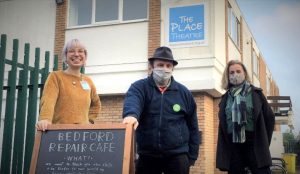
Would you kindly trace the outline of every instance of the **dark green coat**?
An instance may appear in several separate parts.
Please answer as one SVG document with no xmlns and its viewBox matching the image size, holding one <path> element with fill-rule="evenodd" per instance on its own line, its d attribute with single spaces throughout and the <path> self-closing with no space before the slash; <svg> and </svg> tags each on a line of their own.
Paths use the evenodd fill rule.
<svg viewBox="0 0 300 174">
<path fill-rule="evenodd" d="M 256 161 L 259 168 L 265 166 L 269 166 L 272 164 L 271 157 L 269 149 L 269 145 L 270 145 L 275 122 L 275 116 L 268 103 L 263 93 L 262 94 L 262 89 L 252 86 L 253 111 L 254 121 L 254 151 L 257 161 Z M 216 167 L 222 170 L 228 171 L 230 166 L 230 161 L 231 153 L 234 149 L 232 147 L 232 143 L 227 134 L 227 128 L 225 111 L 226 103 L 228 95 L 228 90 L 222 97 L 221 101 L 219 105 L 219 126 L 217 147 L 216 162 Z"/>
</svg>

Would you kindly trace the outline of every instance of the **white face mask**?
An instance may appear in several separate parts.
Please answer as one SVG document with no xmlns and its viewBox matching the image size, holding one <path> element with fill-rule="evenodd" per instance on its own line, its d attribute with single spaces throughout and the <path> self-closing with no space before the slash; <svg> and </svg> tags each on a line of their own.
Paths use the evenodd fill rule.
<svg viewBox="0 0 300 174">
<path fill-rule="evenodd" d="M 244 74 L 240 73 L 236 73 L 232 74 L 229 74 L 229 80 L 230 84 L 235 85 L 235 86 L 238 85 L 242 84 L 244 82 L 245 78 Z"/>
<path fill-rule="evenodd" d="M 172 70 L 168 71 L 164 70 L 166 69 L 160 68 L 154 68 L 153 71 L 153 78 L 156 83 L 161 86 L 166 86 L 170 79 L 172 75 Z"/>
</svg>

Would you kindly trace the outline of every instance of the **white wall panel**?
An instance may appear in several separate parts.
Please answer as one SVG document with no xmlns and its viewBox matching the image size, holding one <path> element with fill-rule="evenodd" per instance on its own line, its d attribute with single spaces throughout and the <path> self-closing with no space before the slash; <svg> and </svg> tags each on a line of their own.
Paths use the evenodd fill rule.
<svg viewBox="0 0 300 174">
<path fill-rule="evenodd" d="M 23 61 L 24 45 L 26 43 L 30 43 L 30 65 L 33 65 L 34 57 L 34 50 L 37 46 L 41 48 L 41 57 L 44 58 L 45 51 L 50 51 L 50 59 L 51 57 L 50 65 L 52 66 L 53 59 L 54 42 L 55 26 L 56 4 L 54 0 L 13 0 L 9 1 L 0 1 L 0 34 L 7 34 L 7 58 L 11 58 L 12 52 L 12 39 L 19 39 L 19 53 L 21 62 Z M 41 58 L 41 64 L 44 64 L 44 60 Z"/>
</svg>

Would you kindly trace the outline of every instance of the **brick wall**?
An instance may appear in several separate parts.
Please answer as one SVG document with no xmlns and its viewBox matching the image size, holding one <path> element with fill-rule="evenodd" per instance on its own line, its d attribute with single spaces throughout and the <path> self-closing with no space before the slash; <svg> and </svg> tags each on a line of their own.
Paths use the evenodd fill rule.
<svg viewBox="0 0 300 174">
<path fill-rule="evenodd" d="M 55 37 L 54 54 L 57 55 L 58 55 L 59 65 L 59 69 L 62 69 L 62 59 L 61 55 L 65 41 L 65 31 L 67 24 L 67 4 L 68 4 L 67 0 L 62 4 L 56 6 L 56 16 L 55 33 Z"/>
<path fill-rule="evenodd" d="M 260 55 L 259 62 L 259 76 L 260 86 L 263 90 L 264 95 L 268 94 L 267 93 L 266 80 L 267 73 L 266 75 L 266 64 L 262 57 Z"/>
<path fill-rule="evenodd" d="M 193 93 L 197 106 L 197 111 L 198 117 L 199 127 L 202 132 L 202 143 L 200 146 L 199 158 L 196 162 L 195 167 L 194 165 L 191 169 L 190 174 L 206 174 L 213 173 L 213 172 L 215 168 L 215 140 L 214 142 L 215 135 L 215 131 L 214 110 L 214 102 L 213 98 L 205 93 L 197 92 L 199 93 Z"/>
<path fill-rule="evenodd" d="M 123 119 L 122 118 L 123 104 L 124 100 L 124 96 L 122 95 L 118 96 L 100 96 L 101 104 L 101 113 L 97 120 L 98 123 L 105 123 L 110 122 L 117 123 L 121 123 Z"/>
<path fill-rule="evenodd" d="M 148 33 L 148 57 L 152 56 L 155 49 L 160 46 L 161 25 L 161 1 L 159 0 L 152 0 L 150 1 L 149 2 L 149 14 Z"/>
</svg>

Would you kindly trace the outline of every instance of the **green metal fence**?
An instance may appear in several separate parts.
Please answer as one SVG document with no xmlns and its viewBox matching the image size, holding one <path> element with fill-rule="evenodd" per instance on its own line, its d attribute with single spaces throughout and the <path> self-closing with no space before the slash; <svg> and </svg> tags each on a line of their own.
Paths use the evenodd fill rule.
<svg viewBox="0 0 300 174">
<path fill-rule="evenodd" d="M 35 48 L 35 54 L 34 65 L 33 67 L 29 65 L 30 56 L 30 44 L 26 43 L 24 47 L 24 63 L 17 62 L 20 56 L 18 55 L 19 45 L 18 39 L 13 39 L 13 50 L 11 58 L 6 58 L 6 51 L 7 35 L 1 35 L 0 56 L 0 113 L 1 119 L 4 114 L 4 119 L 3 124 L 0 121 L 0 129 L 3 126 L 3 132 L 0 132 L 0 136 L 3 136 L 2 145 L 1 164 L 0 173 L 7 174 L 12 173 L 17 174 L 25 174 L 29 173 L 32 152 L 34 143 L 36 118 L 38 113 L 38 100 L 42 92 L 43 85 L 49 73 L 49 60 L 50 54 L 47 50 L 45 53 L 45 62 L 44 67 L 40 67 L 40 48 Z M 54 62 L 54 66 L 53 70 L 58 70 L 58 57 L 55 55 Z M 6 84 L 3 80 L 8 79 Z M 6 93 L 6 97 L 2 95 Z M 5 109 L 1 107 L 5 105 Z M 6 101 L 5 104 L 1 102 Z"/>
</svg>

